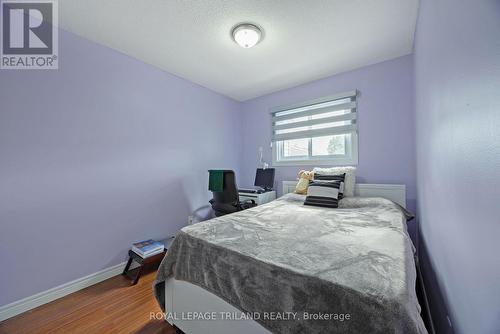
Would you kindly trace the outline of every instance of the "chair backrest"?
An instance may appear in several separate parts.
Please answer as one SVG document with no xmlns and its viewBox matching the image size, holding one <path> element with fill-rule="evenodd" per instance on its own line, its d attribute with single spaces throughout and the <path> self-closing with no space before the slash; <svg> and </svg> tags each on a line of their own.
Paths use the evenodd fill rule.
<svg viewBox="0 0 500 334">
<path fill-rule="evenodd" d="M 235 179 L 235 175 L 234 171 L 230 170 L 224 170 L 223 188 L 223 192 L 213 192 L 213 198 L 216 203 L 235 204 L 239 203 L 239 197 L 236 183 Z"/>
</svg>

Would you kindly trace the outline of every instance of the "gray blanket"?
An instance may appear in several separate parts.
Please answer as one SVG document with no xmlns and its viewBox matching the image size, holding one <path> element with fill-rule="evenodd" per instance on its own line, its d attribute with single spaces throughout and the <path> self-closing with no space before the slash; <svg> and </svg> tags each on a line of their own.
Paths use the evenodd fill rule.
<svg viewBox="0 0 500 334">
<path fill-rule="evenodd" d="M 164 310 L 164 281 L 171 276 L 178 280 L 183 280 L 204 288 L 242 311 L 259 315 L 254 319 L 273 333 L 426 333 L 415 291 L 416 276 L 412 244 L 407 232 L 405 210 L 390 201 L 380 198 L 344 198 L 337 209 L 303 206 L 304 196 L 289 194 L 279 199 L 264 205 L 183 228 L 179 233 L 160 266 L 154 286 L 155 297 Z M 262 316 L 274 312 L 291 312 L 297 316 L 280 319 Z M 311 315 L 323 315 L 318 319 L 311 319 Z"/>
</svg>

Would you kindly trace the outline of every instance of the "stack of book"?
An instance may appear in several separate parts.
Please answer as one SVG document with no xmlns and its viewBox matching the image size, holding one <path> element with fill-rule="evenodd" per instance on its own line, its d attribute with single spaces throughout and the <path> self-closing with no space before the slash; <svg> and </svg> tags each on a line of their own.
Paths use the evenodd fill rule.
<svg viewBox="0 0 500 334">
<path fill-rule="evenodd" d="M 151 257 L 152 256 L 163 252 L 164 250 L 164 244 L 161 243 L 157 241 L 151 239 L 143 241 L 136 243 L 134 243 L 131 250 L 143 258 Z"/>
</svg>

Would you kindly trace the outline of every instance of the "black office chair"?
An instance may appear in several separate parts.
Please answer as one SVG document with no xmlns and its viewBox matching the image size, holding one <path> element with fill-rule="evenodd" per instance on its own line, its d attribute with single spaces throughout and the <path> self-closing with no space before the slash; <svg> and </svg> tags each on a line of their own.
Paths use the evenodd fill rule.
<svg viewBox="0 0 500 334">
<path fill-rule="evenodd" d="M 253 200 L 242 202 L 239 201 L 239 197 L 235 179 L 235 175 L 234 171 L 230 170 L 224 170 L 223 185 L 223 191 L 219 192 L 213 192 L 213 198 L 209 201 L 217 217 L 232 213 L 250 208 L 256 206 L 255 200 Z"/>
</svg>

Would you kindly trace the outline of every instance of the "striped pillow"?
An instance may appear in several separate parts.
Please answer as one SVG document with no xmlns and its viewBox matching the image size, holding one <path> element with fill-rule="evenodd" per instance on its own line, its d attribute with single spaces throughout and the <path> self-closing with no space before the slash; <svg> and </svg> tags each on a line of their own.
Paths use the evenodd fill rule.
<svg viewBox="0 0 500 334">
<path fill-rule="evenodd" d="M 323 207 L 338 208 L 338 198 L 340 185 L 340 181 L 310 181 L 309 186 L 307 192 L 307 196 L 303 205 L 319 206 Z"/>
<path fill-rule="evenodd" d="M 356 167 L 344 166 L 346 167 L 337 167 L 325 168 L 315 167 L 312 172 L 327 175 L 338 175 L 345 174 L 344 189 L 343 193 L 344 197 L 350 197 L 354 196 L 355 187 L 356 179 L 355 175 Z"/>
<path fill-rule="evenodd" d="M 325 174 L 315 173 L 313 178 L 314 180 L 327 181 L 339 181 L 340 183 L 339 193 L 338 198 L 339 200 L 343 198 L 344 197 L 345 179 L 345 173 L 336 175 L 329 175 Z"/>
</svg>

